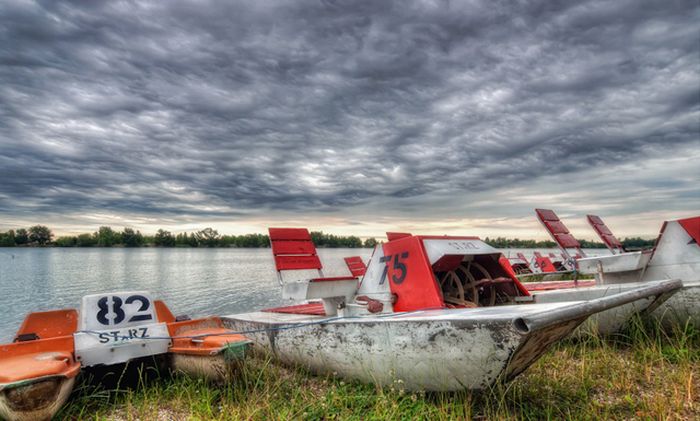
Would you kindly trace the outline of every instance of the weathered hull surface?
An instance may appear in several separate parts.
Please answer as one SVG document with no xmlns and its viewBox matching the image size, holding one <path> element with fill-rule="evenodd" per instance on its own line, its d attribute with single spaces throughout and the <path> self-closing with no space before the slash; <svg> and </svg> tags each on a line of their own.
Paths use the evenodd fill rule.
<svg viewBox="0 0 700 421">
<path fill-rule="evenodd" d="M 12 421 L 23 421 L 46 420 L 51 419 L 54 415 L 66 401 L 73 389 L 75 377 L 55 376 L 49 376 L 45 378 L 22 382 L 16 385 L 5 385 L 0 392 L 0 418 Z"/>
<path fill-rule="evenodd" d="M 662 326 L 668 329 L 678 328 L 682 329 L 688 326 L 692 326 L 696 329 L 700 330 L 700 281 L 688 282 L 683 281 L 683 288 L 669 298 L 664 302 L 650 314 L 651 318 L 660 322 Z"/>
<path fill-rule="evenodd" d="M 620 332 L 631 318 L 637 313 L 661 321 L 666 328 L 681 327 L 689 324 L 700 329 L 700 282 L 684 282 L 683 287 L 674 293 L 660 297 L 654 297 L 642 299 L 598 313 L 590 317 L 574 332 L 575 337 L 589 334 L 610 335 Z M 588 287 L 567 288 L 549 291 L 533 292 L 533 298 L 536 303 L 557 303 L 581 300 L 590 300 L 634 289 L 645 285 L 658 284 L 659 281 L 600 285 Z"/>
<path fill-rule="evenodd" d="M 336 321 L 285 330 L 274 330 L 246 335 L 258 345 L 272 351 L 282 362 L 303 365 L 318 373 L 331 373 L 369 383 L 384 385 L 394 384 L 409 390 L 441 390 L 484 389 L 491 385 L 500 377 L 517 375 L 538 358 L 546 350 L 548 345 L 569 334 L 583 319 L 558 323 L 536 332 L 526 333 L 517 328 L 513 318 L 482 319 L 471 317 L 461 317 L 458 310 L 443 312 L 429 312 L 425 317 L 394 317 Z M 264 313 L 253 313 L 227 317 L 223 320 L 233 330 L 247 330 L 262 329 L 290 323 L 301 323 L 323 320 L 318 316 L 301 316 Z"/>
<path fill-rule="evenodd" d="M 263 312 L 234 315 L 221 317 L 227 328 L 242 332 L 257 345 L 270 351 L 283 362 L 303 365 L 318 373 L 336 373 L 341 376 L 379 385 L 397 385 L 409 390 L 449 391 L 467 389 L 476 390 L 488 388 L 499 380 L 508 380 L 525 370 L 545 352 L 552 343 L 568 335 L 590 315 L 644 298 L 677 289 L 681 283 L 673 281 L 662 284 L 642 287 L 624 293 L 589 301 L 545 304 L 529 304 L 467 309 L 445 309 L 344 318 Z"/>
<path fill-rule="evenodd" d="M 174 371 L 191 377 L 200 378 L 213 382 L 218 382 L 231 380 L 240 362 L 226 359 L 223 354 L 219 354 L 210 356 L 206 356 L 174 354 L 172 357 L 172 366 Z"/>
<path fill-rule="evenodd" d="M 169 323 L 168 328 L 172 338 L 172 345 L 170 349 L 173 371 L 194 377 L 198 377 L 213 382 L 222 382 L 231 380 L 244 357 L 250 341 L 241 335 L 229 334 L 218 317 L 208 317 L 208 318 Z"/>
<path fill-rule="evenodd" d="M 230 343 L 215 351 L 208 354 L 192 354 L 172 353 L 172 367 L 174 371 L 192 377 L 202 378 L 208 381 L 218 383 L 232 380 L 243 361 L 250 341 L 244 341 Z"/>
</svg>

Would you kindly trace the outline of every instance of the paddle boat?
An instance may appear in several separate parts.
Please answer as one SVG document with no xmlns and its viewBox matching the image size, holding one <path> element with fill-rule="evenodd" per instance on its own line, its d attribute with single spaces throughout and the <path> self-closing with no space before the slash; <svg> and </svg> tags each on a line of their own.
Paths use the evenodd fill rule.
<svg viewBox="0 0 700 421">
<path fill-rule="evenodd" d="M 78 314 L 76 310 L 69 309 L 32 313 L 27 316 L 18 331 L 13 343 L 0 345 L 0 418 L 11 420 L 42 420 L 51 418 L 69 397 L 80 369 L 80 362 L 75 358 L 73 335 L 77 327 Z"/>
<path fill-rule="evenodd" d="M 307 229 L 271 228 L 269 232 L 274 260 L 283 296 L 295 304 L 255 312 L 222 316 L 223 324 L 233 331 L 243 332 L 261 349 L 266 350 L 284 363 L 306 366 L 315 372 L 327 373 L 380 385 L 399 384 L 407 390 L 445 391 L 487 389 L 497 381 L 512 379 L 538 359 L 551 345 L 569 334 L 590 315 L 640 300 L 661 301 L 680 287 L 680 281 L 668 280 L 650 283 L 621 293 L 599 298 L 562 303 L 533 304 L 531 295 L 519 281 L 501 253 L 475 237 L 433 236 L 415 236 L 403 233 L 389 233 L 387 242 L 376 247 L 361 280 L 352 275 L 327 277 Z M 289 271 L 298 273 L 294 280 L 290 279 Z"/>
<path fill-rule="evenodd" d="M 655 309 L 644 312 L 667 328 L 690 326 L 700 329 L 700 232 L 700 216 L 664 222 L 654 248 L 649 250 L 627 251 L 600 218 L 594 215 L 587 216 L 589 221 L 613 255 L 587 257 L 579 243 L 553 211 L 546 209 L 536 209 L 537 217 L 564 254 L 575 263 L 577 272 L 583 275 L 593 276 L 594 280 L 561 282 L 549 285 L 545 282 L 523 284 L 532 294 L 536 303 L 552 303 L 583 299 L 591 299 L 636 288 L 656 280 L 673 278 L 682 280 L 683 288 Z M 603 334 L 615 333 L 623 326 L 628 312 L 637 310 L 628 307 L 606 312 L 598 316 L 596 330 Z M 618 317 L 620 310 L 626 314 Z"/>
<path fill-rule="evenodd" d="M 137 291 L 86 295 L 82 300 L 80 311 L 69 309 L 30 313 L 25 319 L 12 344 L 0 345 L 0 417 L 9 420 L 50 419 L 65 402 L 72 390 L 79 371 L 100 367 L 111 366 L 154 356 L 170 357 L 172 370 L 214 381 L 228 380 L 243 356 L 246 347 L 250 342 L 245 337 L 227 332 L 218 317 L 190 320 L 186 317 L 175 318 L 163 301 L 152 299 L 148 292 Z"/>
<path fill-rule="evenodd" d="M 519 252 L 515 257 L 509 256 L 507 257 L 510 268 L 514 271 L 516 275 L 525 275 L 534 274 L 533 269 L 530 264 L 530 261 L 526 258 L 524 254 Z"/>
</svg>

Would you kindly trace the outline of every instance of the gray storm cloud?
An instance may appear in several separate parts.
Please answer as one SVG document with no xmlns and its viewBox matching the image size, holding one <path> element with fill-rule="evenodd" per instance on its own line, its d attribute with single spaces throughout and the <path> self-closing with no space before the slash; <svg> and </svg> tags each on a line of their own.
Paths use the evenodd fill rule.
<svg viewBox="0 0 700 421">
<path fill-rule="evenodd" d="M 85 2 L 6 0 L 0 6 L 0 208 L 6 223 L 15 215 L 105 210 L 148 215 L 237 216 L 277 210 L 350 213 L 353 207 L 388 212 L 412 202 L 411 212 L 430 213 L 434 197 L 468 198 L 521 186 L 535 196 L 532 180 L 560 174 L 569 178 L 567 190 L 577 190 L 576 174 L 700 150 L 700 9 L 695 1 L 476 2 L 338 1 L 254 2 L 207 1 Z M 662 189 L 679 192 L 656 206 L 700 208 L 699 167 L 688 166 L 693 174 L 656 180 Z M 652 181 L 657 168 L 650 165 L 643 179 Z"/>
</svg>

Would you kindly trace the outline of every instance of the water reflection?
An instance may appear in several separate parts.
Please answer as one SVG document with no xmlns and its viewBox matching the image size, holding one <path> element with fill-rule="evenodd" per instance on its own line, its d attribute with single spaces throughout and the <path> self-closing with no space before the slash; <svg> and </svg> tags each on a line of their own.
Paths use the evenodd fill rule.
<svg viewBox="0 0 700 421">
<path fill-rule="evenodd" d="M 122 290 L 149 290 L 158 298 L 164 299 L 176 314 L 202 315 L 211 314 L 227 314 L 283 304 L 269 249 L 93 249 L 27 248 L 23 249 L 0 249 L 0 342 L 10 341 L 25 316 L 29 312 L 60 308 L 78 307 L 82 296 L 86 294 Z M 348 274 L 341 257 L 360 254 L 366 261 L 372 251 L 364 249 L 328 249 L 318 251 L 324 263 L 324 270 L 327 276 Z"/>
</svg>

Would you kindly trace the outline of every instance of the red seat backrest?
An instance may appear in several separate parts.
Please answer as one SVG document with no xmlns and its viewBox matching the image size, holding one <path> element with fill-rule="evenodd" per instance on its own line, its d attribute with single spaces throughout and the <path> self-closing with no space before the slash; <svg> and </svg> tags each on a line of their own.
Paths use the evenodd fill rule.
<svg viewBox="0 0 700 421">
<path fill-rule="evenodd" d="M 363 276 L 366 271 L 366 265 L 359 256 L 353 256 L 349 257 L 344 258 L 346 264 L 352 275 L 356 277 Z"/>
<path fill-rule="evenodd" d="M 290 270 L 316 269 L 318 270 L 322 268 L 320 260 L 317 254 L 315 246 L 307 229 L 303 228 L 269 228 L 269 235 L 273 254 L 277 271 Z"/>
<path fill-rule="evenodd" d="M 388 241 L 393 241 L 402 238 L 406 237 L 410 237 L 411 235 L 410 233 L 394 232 L 386 232 L 386 234 Z"/>
<path fill-rule="evenodd" d="M 56 310 L 40 312 L 34 312 L 27 315 L 17 333 L 17 337 L 35 334 L 39 339 L 43 339 L 71 335 L 77 330 L 78 320 L 78 312 L 74 309 L 66 309 L 62 310 Z"/>
<path fill-rule="evenodd" d="M 620 252 L 624 252 L 624 248 L 622 244 L 612 233 L 606 225 L 601 218 L 595 215 L 587 215 L 587 220 L 591 226 L 607 247 L 613 251 L 619 250 Z"/>
<path fill-rule="evenodd" d="M 577 241 L 566 227 L 552 210 L 544 209 L 535 209 L 537 215 L 539 220 L 543 224 L 554 240 L 561 248 L 566 249 L 571 248 L 580 249 L 580 243 Z"/>
<path fill-rule="evenodd" d="M 176 321 L 176 318 L 164 302 L 160 300 L 155 300 L 154 305 L 155 303 L 156 314 L 159 322 L 164 323 L 171 323 Z"/>
</svg>

